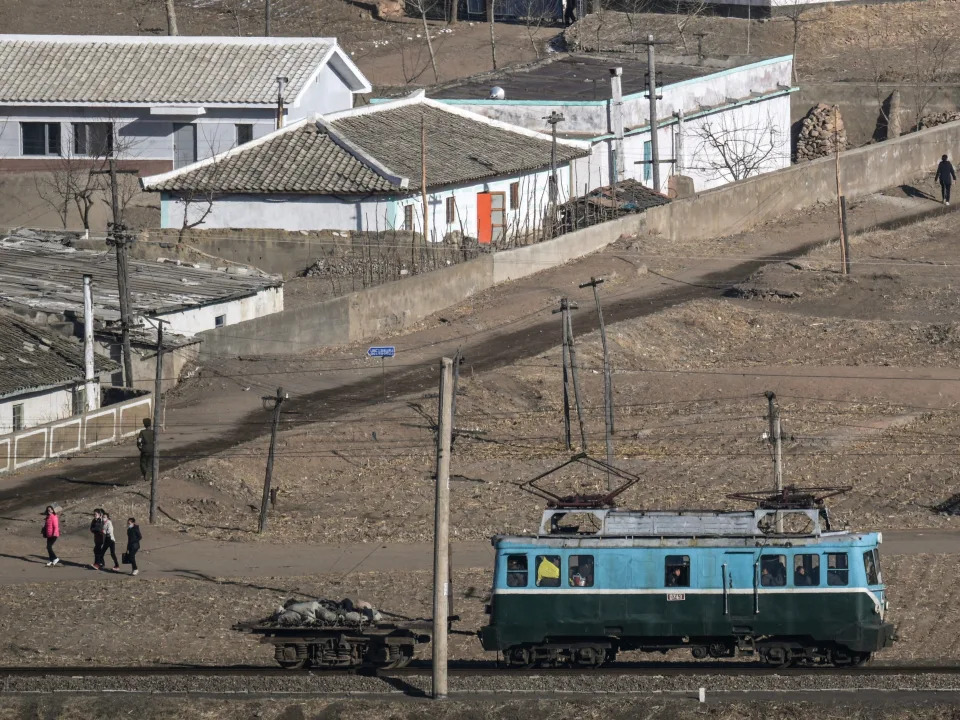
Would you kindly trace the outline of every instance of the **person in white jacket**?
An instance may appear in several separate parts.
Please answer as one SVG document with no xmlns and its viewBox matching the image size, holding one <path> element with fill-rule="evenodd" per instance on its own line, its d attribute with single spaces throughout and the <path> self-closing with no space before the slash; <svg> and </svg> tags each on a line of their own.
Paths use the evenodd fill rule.
<svg viewBox="0 0 960 720">
<path fill-rule="evenodd" d="M 113 571 L 119 571 L 120 569 L 116 554 L 116 544 L 113 524 L 108 513 L 103 511 L 104 529 L 104 542 L 102 552 L 102 557 L 106 557 L 107 552 L 109 552 L 113 561 Z"/>
</svg>

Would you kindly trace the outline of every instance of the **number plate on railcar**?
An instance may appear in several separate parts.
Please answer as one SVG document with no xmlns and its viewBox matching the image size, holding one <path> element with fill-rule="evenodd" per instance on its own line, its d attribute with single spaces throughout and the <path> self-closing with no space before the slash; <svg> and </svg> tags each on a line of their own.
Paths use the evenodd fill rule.
<svg viewBox="0 0 960 720">
<path fill-rule="evenodd" d="M 668 602 L 675 601 L 685 601 L 686 597 L 685 593 L 669 593 L 665 596 Z"/>
</svg>

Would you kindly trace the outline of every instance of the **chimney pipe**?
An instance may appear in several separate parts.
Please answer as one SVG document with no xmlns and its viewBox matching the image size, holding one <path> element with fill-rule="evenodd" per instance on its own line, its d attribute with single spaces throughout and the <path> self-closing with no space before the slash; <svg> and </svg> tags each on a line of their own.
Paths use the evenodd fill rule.
<svg viewBox="0 0 960 720">
<path fill-rule="evenodd" d="M 611 99 L 609 105 L 609 119 L 610 131 L 614 136 L 613 168 L 611 174 L 611 182 L 615 184 L 623 180 L 625 176 L 624 135 L 624 124 L 622 90 L 621 80 L 622 72 L 622 67 L 610 68 L 611 92 Z"/>
<path fill-rule="evenodd" d="M 97 409 L 99 405 L 99 391 L 98 384 L 95 379 L 94 360 L 94 349 L 93 345 L 94 335 L 93 302 L 92 294 L 91 275 L 83 275 L 84 316 L 84 354 L 85 376 L 85 410 L 89 412 Z"/>
</svg>

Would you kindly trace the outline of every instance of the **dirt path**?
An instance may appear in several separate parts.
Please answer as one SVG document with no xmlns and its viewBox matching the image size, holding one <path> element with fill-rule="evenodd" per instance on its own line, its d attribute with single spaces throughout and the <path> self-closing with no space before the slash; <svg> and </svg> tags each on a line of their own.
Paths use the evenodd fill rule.
<svg viewBox="0 0 960 720">
<path fill-rule="evenodd" d="M 151 537 L 137 558 L 143 575 L 153 578 L 162 577 L 210 578 L 223 577 L 296 577 L 318 575 L 347 577 L 356 573 L 401 572 L 422 572 L 432 569 L 433 549 L 431 543 L 322 545 L 305 545 L 288 546 L 229 542 L 187 537 L 179 533 L 147 527 L 145 532 Z M 112 572 L 95 573 L 86 565 L 93 559 L 87 533 L 81 529 L 61 539 L 57 546 L 63 565 L 47 569 L 44 544 L 21 538 L 11 539 L 0 555 L 0 586 L 23 583 L 95 579 L 102 575 L 113 576 Z M 960 554 L 960 531 L 928 530 L 924 531 L 884 531 L 883 551 L 885 555 Z M 489 542 L 458 542 L 451 545 L 453 568 L 457 570 L 491 569 L 495 552 Z"/>
<path fill-rule="evenodd" d="M 581 260 L 489 291 L 429 318 L 417 331 L 389 340 L 398 347 L 397 368 L 385 374 L 390 397 L 431 390 L 435 386 L 437 360 L 462 346 L 467 362 L 464 372 L 484 372 L 533 356 L 556 345 L 556 321 L 550 313 L 561 294 L 582 300 L 585 310 L 593 305 L 576 285 L 594 275 L 612 278 L 605 290 L 605 319 L 609 323 L 646 316 L 678 304 L 702 298 L 719 297 L 733 285 L 743 281 L 767 261 L 746 258 L 793 257 L 834 238 L 836 223 L 833 208 L 819 208 L 717 243 L 706 251 L 673 245 L 671 254 L 647 258 L 649 270 L 638 253 L 616 246 Z M 291 420 L 287 427 L 334 419 L 345 413 L 371 407 L 383 401 L 379 366 L 362 360 L 366 345 L 296 357 L 229 359 L 181 389 L 169 402 L 163 444 L 165 467 L 208 456 L 266 433 L 268 418 L 259 398 L 282 384 L 292 395 L 285 408 Z M 76 499 L 87 493 L 90 485 L 121 484 L 137 479 L 134 447 L 121 446 L 5 479 L 0 495 L 0 514 L 9 515 L 47 498 Z M 889 195 L 869 197 L 851 210 L 851 227 L 860 230 L 941 211 L 939 205 L 914 197 L 910 204 L 888 202 Z M 589 310 L 575 315 L 575 331 L 580 334 L 596 329 L 596 315 Z"/>
</svg>

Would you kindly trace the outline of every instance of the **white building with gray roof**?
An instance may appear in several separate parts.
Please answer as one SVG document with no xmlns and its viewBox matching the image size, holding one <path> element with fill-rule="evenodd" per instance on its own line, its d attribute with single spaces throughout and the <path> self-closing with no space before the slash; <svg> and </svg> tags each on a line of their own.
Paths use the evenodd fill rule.
<svg viewBox="0 0 960 720">
<path fill-rule="evenodd" d="M 264 136 L 283 123 L 353 107 L 354 94 L 369 92 L 370 84 L 334 38 L 282 38 L 0 35 L 0 170 L 50 170 L 67 159 L 79 162 L 112 153 L 122 162 L 146 175 L 181 167 Z"/>
<path fill-rule="evenodd" d="M 423 196 L 427 198 L 429 237 L 436 242 L 454 233 L 488 243 L 521 236 L 543 220 L 549 197 L 552 145 L 549 135 L 491 119 L 429 99 L 418 93 L 404 99 L 305 119 L 244 146 L 172 172 L 142 179 L 144 190 L 160 192 L 162 227 L 176 228 L 202 220 L 201 228 L 272 228 L 288 230 L 322 229 L 364 231 L 402 230 L 424 232 Z M 570 197 L 572 162 L 589 154 L 589 144 L 562 139 L 556 142 L 557 192 L 560 203 Z"/>
</svg>

